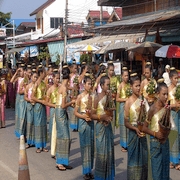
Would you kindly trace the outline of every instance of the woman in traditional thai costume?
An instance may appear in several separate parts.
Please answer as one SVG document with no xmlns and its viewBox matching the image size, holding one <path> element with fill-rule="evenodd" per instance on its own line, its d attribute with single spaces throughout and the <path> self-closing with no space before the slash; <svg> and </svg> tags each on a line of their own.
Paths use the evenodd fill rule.
<svg viewBox="0 0 180 180">
<path fill-rule="evenodd" d="M 56 151 L 56 166 L 59 170 L 64 171 L 67 169 L 72 169 L 71 165 L 70 167 L 69 165 L 70 145 L 70 137 L 69 126 L 66 108 L 71 105 L 75 103 L 75 100 L 71 100 L 70 102 L 67 102 L 67 94 L 69 78 L 70 71 L 66 64 L 64 67 L 63 65 L 62 73 L 63 77 L 61 78 L 63 79 L 60 87 L 58 90 L 58 95 L 57 95 L 55 112 L 56 128 L 57 132 Z"/>
<path fill-rule="evenodd" d="M 35 146 L 37 150 L 36 151 L 37 153 L 41 153 L 41 151 L 48 152 L 48 149 L 44 148 L 46 147 L 47 139 L 47 123 L 46 110 L 45 106 L 46 104 L 45 100 L 46 90 L 46 85 L 43 80 L 44 80 L 45 74 L 44 69 L 41 64 L 38 67 L 38 79 L 35 84 L 32 93 L 31 98 L 34 102 L 35 100 L 34 111 L 34 119 L 35 137 Z"/>
<path fill-rule="evenodd" d="M 72 99 L 76 99 L 78 94 L 79 88 L 78 84 L 79 82 L 78 77 L 80 76 L 77 73 L 77 66 L 76 64 L 72 64 L 70 67 L 70 72 L 71 70 L 70 77 L 69 85 L 68 89 L 70 90 L 70 102 L 71 100 Z M 78 130 L 78 119 L 74 114 L 74 108 L 73 106 L 69 106 L 68 109 L 68 115 L 70 122 L 70 128 L 73 129 L 74 132 L 77 132 Z M 78 82 L 75 82 L 76 81 Z"/>
<path fill-rule="evenodd" d="M 93 88 L 93 93 L 98 92 L 96 93 L 101 93 L 102 91 L 102 89 L 100 85 L 100 79 L 102 76 L 103 75 L 106 73 L 106 66 L 101 63 L 99 66 L 99 69 L 96 75 L 96 81 Z"/>
<path fill-rule="evenodd" d="M 152 174 L 152 179 L 155 180 L 170 180 L 169 171 L 170 156 L 169 153 L 169 140 L 167 136 L 169 133 L 169 131 L 166 131 L 166 135 L 161 131 L 159 123 L 162 118 L 163 118 L 166 111 L 167 110 L 166 105 L 168 98 L 168 89 L 167 85 L 163 82 L 159 82 L 157 88 L 157 100 L 150 108 L 148 112 L 148 116 L 144 124 L 143 128 L 143 132 L 149 134 L 150 136 L 150 155 Z M 163 140 L 164 142 L 161 141 Z"/>
<path fill-rule="evenodd" d="M 110 84 L 110 80 L 108 76 L 101 76 L 100 83 L 102 90 L 102 92 L 98 94 L 95 98 L 92 113 L 92 119 L 96 119 L 97 121 L 96 125 L 95 126 L 96 146 L 96 150 L 95 169 L 95 180 L 114 180 L 115 176 L 115 170 L 114 149 L 114 135 L 112 129 L 111 120 L 112 122 L 112 112 L 110 116 L 110 114 L 106 112 L 106 105 L 109 98 L 108 97 L 107 92 L 109 89 Z"/>
<path fill-rule="evenodd" d="M 108 77 L 110 78 L 110 89 L 114 103 L 116 107 L 116 111 L 113 111 L 113 119 L 111 123 L 112 125 L 113 133 L 115 133 L 115 127 L 118 128 L 119 124 L 119 118 L 116 117 L 118 117 L 117 112 L 118 114 L 117 110 L 119 110 L 119 103 L 116 103 L 115 99 L 116 99 L 117 90 L 119 85 L 119 81 L 116 75 L 115 76 L 114 67 L 113 61 L 109 61 L 108 63 L 107 70 Z"/>
<path fill-rule="evenodd" d="M 148 94 L 147 90 L 149 83 L 153 83 L 155 87 L 154 89 L 155 89 L 157 85 L 156 80 L 152 78 L 152 70 L 151 63 L 149 62 L 147 62 L 145 66 L 145 70 L 144 72 L 145 78 L 141 83 L 141 96 L 142 94 L 147 101 L 149 105 L 152 105 L 155 100 L 155 93 L 154 91 L 151 95 L 149 94 Z"/>
<path fill-rule="evenodd" d="M 53 77 L 54 79 L 53 74 L 53 68 L 51 64 L 48 65 L 48 70 L 46 74 L 46 76 L 44 80 L 45 84 L 46 84 L 47 90 L 53 85 Z M 48 123 L 50 119 L 50 107 L 48 106 L 46 106 L 46 111 L 47 119 Z"/>
<path fill-rule="evenodd" d="M 5 97 L 4 97 L 6 94 L 6 90 L 7 88 L 6 83 L 4 79 L 4 78 L 1 77 L 0 86 L 0 128 L 5 128 Z"/>
<path fill-rule="evenodd" d="M 26 132 L 26 138 L 27 144 L 26 148 L 28 148 L 35 145 L 35 141 L 34 124 L 34 106 L 35 102 L 33 101 L 31 97 L 33 89 L 38 77 L 36 69 L 32 69 L 32 72 L 31 81 L 26 87 L 25 91 L 25 95 L 24 97 L 27 102 L 26 117 L 27 121 Z"/>
<path fill-rule="evenodd" d="M 92 100 L 91 91 L 90 93 L 92 86 L 92 81 L 89 74 L 86 73 L 84 79 L 84 91 L 77 97 L 75 109 L 74 111 L 75 115 L 79 118 L 78 125 L 79 129 L 77 130 L 79 131 L 80 145 L 82 161 L 82 174 L 84 175 L 84 179 L 88 180 L 93 178 L 93 175 L 91 174 L 92 168 L 93 170 L 94 150 L 94 123 L 91 118 Z"/>
<path fill-rule="evenodd" d="M 84 77 L 88 69 L 88 66 L 86 64 L 82 64 L 81 69 L 81 70 L 80 74 L 78 78 L 79 82 L 79 91 L 80 93 L 84 91 L 84 84 L 83 80 L 84 82 Z"/>
<path fill-rule="evenodd" d="M 14 103 L 13 101 L 14 99 L 13 94 L 14 96 L 13 91 L 13 83 L 10 82 L 10 81 L 12 77 L 11 63 L 7 63 L 7 72 L 6 81 L 7 87 L 6 96 L 6 100 L 5 105 L 6 103 L 6 108 L 14 107 Z"/>
<path fill-rule="evenodd" d="M 124 119 L 124 105 L 127 100 L 129 96 L 126 91 L 129 89 L 130 89 L 130 85 L 128 81 L 129 81 L 129 73 L 127 68 L 125 67 L 123 68 L 122 69 L 122 81 L 118 88 L 116 97 L 116 101 L 119 102 L 120 102 L 119 111 L 119 116 L 120 132 L 120 146 L 122 147 L 121 151 L 123 152 L 127 152 L 128 135 L 128 132 L 126 126 L 125 128 Z"/>
<path fill-rule="evenodd" d="M 16 100 L 15 109 L 15 134 L 17 138 L 20 138 L 21 135 L 26 135 L 25 128 L 26 130 L 26 105 L 27 103 L 24 98 L 24 90 L 26 83 L 25 81 L 24 83 L 25 71 L 25 64 L 21 64 L 20 66 L 14 75 L 11 80 L 11 82 L 15 82 L 17 80 L 18 85 L 17 90 Z M 19 74 L 19 77 L 16 76 Z"/>
<path fill-rule="evenodd" d="M 128 135 L 128 142 L 127 149 L 128 153 L 127 174 L 127 180 L 147 180 L 148 176 L 148 158 L 147 143 L 146 136 L 139 130 L 138 125 L 138 117 L 139 117 L 141 102 L 146 104 L 146 112 L 148 107 L 146 101 L 144 102 L 140 98 L 140 80 L 136 73 L 133 74 L 131 74 L 130 79 L 130 83 L 132 91 L 132 94 L 125 103 L 124 111 L 124 115 L 125 125 L 128 130 L 129 134 Z"/>
<path fill-rule="evenodd" d="M 180 102 L 178 102 L 175 96 L 177 84 L 178 82 L 178 72 L 174 69 L 176 68 L 170 68 L 170 72 L 169 74 L 171 82 L 171 84 L 168 88 L 168 100 L 170 101 L 171 113 L 173 119 L 177 130 L 178 131 L 179 124 L 180 124 L 179 120 L 180 114 Z M 171 169 L 174 168 L 177 170 L 180 170 L 179 150 L 180 146 L 179 141 L 180 143 L 180 137 L 177 135 L 176 139 L 173 144 L 172 148 L 170 150 L 170 167 Z M 171 141 L 172 141 L 172 139 L 168 139 Z"/>
<path fill-rule="evenodd" d="M 55 112 L 56 103 L 58 91 L 58 89 L 60 86 L 60 75 L 58 69 L 54 69 L 53 72 L 53 82 L 54 84 L 49 88 L 47 92 L 46 99 L 47 104 L 50 108 L 50 114 L 49 129 L 49 133 L 51 149 L 51 154 L 52 158 L 55 158 L 56 152 L 56 138 L 57 134 L 56 129 Z"/>
</svg>

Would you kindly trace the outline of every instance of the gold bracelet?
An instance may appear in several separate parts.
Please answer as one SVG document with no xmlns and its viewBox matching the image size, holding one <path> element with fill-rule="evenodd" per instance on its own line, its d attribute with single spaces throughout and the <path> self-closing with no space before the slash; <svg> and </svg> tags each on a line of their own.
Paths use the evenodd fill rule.
<svg viewBox="0 0 180 180">
<path fill-rule="evenodd" d="M 154 137 L 157 137 L 155 136 L 156 132 L 154 130 Z"/>
<path fill-rule="evenodd" d="M 100 115 L 98 115 L 98 120 L 100 120 Z"/>
</svg>

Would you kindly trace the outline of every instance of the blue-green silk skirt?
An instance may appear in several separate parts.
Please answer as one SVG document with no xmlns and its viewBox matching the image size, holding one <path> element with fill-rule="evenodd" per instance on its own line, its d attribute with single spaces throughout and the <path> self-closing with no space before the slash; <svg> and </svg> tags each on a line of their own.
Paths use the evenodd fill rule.
<svg viewBox="0 0 180 180">
<path fill-rule="evenodd" d="M 34 120 L 35 136 L 35 144 L 36 148 L 44 148 L 46 147 L 47 139 L 47 124 L 46 109 L 45 105 L 44 105 L 40 103 L 36 103 L 34 106 Z"/>
<path fill-rule="evenodd" d="M 26 117 L 26 113 L 27 101 L 25 101 L 24 96 L 25 95 L 21 95 L 17 93 L 16 100 L 15 115 L 15 134 L 17 138 L 20 138 L 21 135 L 24 135 L 25 137 L 26 133 L 26 122 L 27 124 Z"/>
<path fill-rule="evenodd" d="M 70 138 L 69 127 L 67 114 L 66 110 L 59 107 L 60 108 L 55 108 L 55 115 L 56 125 L 57 133 L 56 150 L 56 164 L 70 165 L 69 164 L 70 146 Z"/>
<path fill-rule="evenodd" d="M 127 148 L 128 152 L 128 156 L 127 173 L 127 180 L 147 180 L 148 176 L 148 154 L 147 141 L 146 136 L 144 137 L 139 138 L 136 132 L 137 131 L 131 130 L 129 128 L 128 142 L 128 146 Z"/>
<path fill-rule="evenodd" d="M 80 145 L 82 161 L 82 174 L 86 174 L 91 173 L 92 169 L 93 169 L 94 153 L 94 123 L 93 121 L 89 122 L 87 122 L 83 119 L 79 119 L 78 124 L 79 129 L 77 130 L 79 131 Z"/>
<path fill-rule="evenodd" d="M 97 122 L 95 127 L 96 143 L 96 150 L 95 169 L 95 180 L 114 180 L 115 174 L 115 167 L 114 150 L 114 135 L 112 129 L 111 123 L 108 123 L 110 124 L 106 126 L 99 122 Z"/>
</svg>

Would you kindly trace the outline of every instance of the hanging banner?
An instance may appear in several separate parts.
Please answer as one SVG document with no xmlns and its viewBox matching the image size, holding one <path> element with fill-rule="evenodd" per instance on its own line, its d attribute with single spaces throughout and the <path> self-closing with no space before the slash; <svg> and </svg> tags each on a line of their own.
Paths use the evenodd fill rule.
<svg viewBox="0 0 180 180">
<path fill-rule="evenodd" d="M 3 55 L 0 55 L 0 69 L 4 68 L 3 67 Z"/>
<path fill-rule="evenodd" d="M 21 53 L 21 57 L 25 57 L 25 54 L 27 57 L 31 56 L 29 57 L 34 57 L 38 56 L 39 52 L 38 51 L 38 47 L 34 45 L 35 46 L 29 46 L 24 48 L 20 53 Z"/>
<path fill-rule="evenodd" d="M 25 47 L 21 52 L 20 51 L 21 57 L 25 57 L 25 54 L 28 58 L 29 56 L 29 47 Z"/>
<path fill-rule="evenodd" d="M 80 48 L 67 48 L 67 62 L 71 62 L 74 58 L 75 59 L 77 64 L 78 63 L 80 62 L 80 55 L 81 55 L 79 51 L 78 53 L 78 49 Z"/>
<path fill-rule="evenodd" d="M 36 46 L 30 46 L 30 57 L 34 57 L 38 56 L 39 52 L 38 54 L 38 47 Z"/>
</svg>

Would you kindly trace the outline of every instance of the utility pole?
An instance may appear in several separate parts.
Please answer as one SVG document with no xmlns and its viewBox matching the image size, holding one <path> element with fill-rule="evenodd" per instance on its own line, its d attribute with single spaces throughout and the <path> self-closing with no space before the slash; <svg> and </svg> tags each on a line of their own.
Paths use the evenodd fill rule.
<svg viewBox="0 0 180 180">
<path fill-rule="evenodd" d="M 100 6 L 100 25 L 103 25 L 102 21 L 103 19 L 103 6 Z"/>
<path fill-rule="evenodd" d="M 67 57 L 66 59 L 67 55 L 67 51 L 66 47 L 67 43 L 67 31 L 68 17 L 68 0 L 66 0 L 65 11 L 65 19 L 64 34 L 64 58 L 63 59 L 65 64 L 67 61 Z"/>
</svg>

